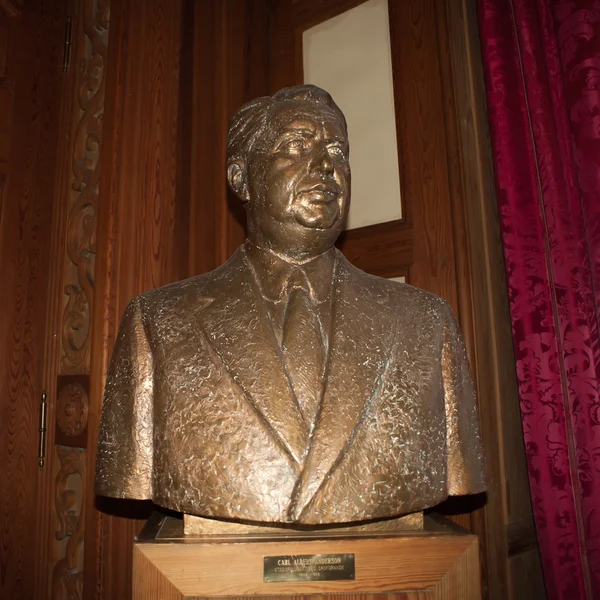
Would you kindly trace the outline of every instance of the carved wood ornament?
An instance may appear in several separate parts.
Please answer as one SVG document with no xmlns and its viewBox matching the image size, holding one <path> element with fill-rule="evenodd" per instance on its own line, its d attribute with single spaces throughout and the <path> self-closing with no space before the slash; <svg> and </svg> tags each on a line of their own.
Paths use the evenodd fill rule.
<svg viewBox="0 0 600 600">
<path fill-rule="evenodd" d="M 56 419 L 57 425 L 59 429 L 64 435 L 72 437 L 79 436 L 84 432 L 87 425 L 88 409 L 88 396 L 86 391 L 80 383 L 70 383 L 61 388 L 57 396 Z"/>
<path fill-rule="evenodd" d="M 55 508 L 59 526 L 55 534 L 55 538 L 59 543 L 61 558 L 55 563 L 52 574 L 52 596 L 53 600 L 65 598 L 72 600 L 82 599 L 83 579 L 82 565 L 83 561 L 85 491 L 86 453 L 84 449 L 57 446 L 56 451 L 60 464 L 60 468 L 55 478 Z"/>
<path fill-rule="evenodd" d="M 65 304 L 62 327 L 62 357 L 60 371 L 64 374 L 88 373 L 90 368 L 90 317 L 93 304 L 94 270 L 96 247 L 96 215 L 99 186 L 99 162 L 104 109 L 105 67 L 108 37 L 109 11 L 109 2 L 102 0 L 84 0 L 82 7 L 82 18 L 75 35 L 83 37 L 82 43 L 77 44 L 79 57 L 75 88 L 77 104 L 80 114 L 73 140 L 72 166 L 73 176 L 69 201 L 70 206 L 67 221 L 66 258 L 64 284 Z"/>
<path fill-rule="evenodd" d="M 8 17 L 20 17 L 21 13 L 22 0 L 0 0 L 0 13 L 4 12 Z"/>
<path fill-rule="evenodd" d="M 87 452 L 86 445 L 88 410 L 88 378 L 90 369 L 91 316 L 93 304 L 96 243 L 96 218 L 99 189 L 99 165 L 104 111 L 105 73 L 110 12 L 108 0 L 79 0 L 79 14 L 73 24 L 73 66 L 75 70 L 71 91 L 74 100 L 71 116 L 66 122 L 71 132 L 71 175 L 62 199 L 67 208 L 65 254 L 58 259 L 63 261 L 63 311 L 61 321 L 60 363 L 57 384 L 55 432 L 55 453 L 59 463 L 54 481 L 54 506 L 57 519 L 54 547 L 55 562 L 52 573 L 52 599 L 78 600 L 82 598 L 83 586 L 84 513 Z"/>
</svg>

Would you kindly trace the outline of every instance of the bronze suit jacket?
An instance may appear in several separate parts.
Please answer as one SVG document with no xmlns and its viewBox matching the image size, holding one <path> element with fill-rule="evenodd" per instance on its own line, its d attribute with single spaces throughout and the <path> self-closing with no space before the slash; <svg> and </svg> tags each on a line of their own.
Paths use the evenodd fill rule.
<svg viewBox="0 0 600 600">
<path fill-rule="evenodd" d="M 324 370 L 320 410 L 312 433 L 303 420 L 284 368 L 281 352 L 242 246 L 225 265 L 207 274 L 145 293 L 131 302 L 124 315 L 108 373 L 98 450 L 96 492 L 115 497 L 150 499 L 166 508 L 208 517 L 309 524 L 349 522 L 400 515 L 438 504 L 449 495 L 477 493 L 486 489 L 474 391 L 464 348 L 451 310 L 443 300 L 417 288 L 368 275 L 352 266 L 337 250 L 333 278 L 329 355 Z"/>
</svg>

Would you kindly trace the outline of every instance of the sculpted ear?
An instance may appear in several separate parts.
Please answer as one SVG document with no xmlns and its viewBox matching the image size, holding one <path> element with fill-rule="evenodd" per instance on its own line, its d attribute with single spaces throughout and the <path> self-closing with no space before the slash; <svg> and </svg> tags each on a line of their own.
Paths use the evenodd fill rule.
<svg viewBox="0 0 600 600">
<path fill-rule="evenodd" d="M 246 174 L 246 170 L 237 162 L 231 162 L 227 168 L 227 179 L 230 186 L 234 193 L 243 201 L 249 201 L 249 192 Z"/>
</svg>

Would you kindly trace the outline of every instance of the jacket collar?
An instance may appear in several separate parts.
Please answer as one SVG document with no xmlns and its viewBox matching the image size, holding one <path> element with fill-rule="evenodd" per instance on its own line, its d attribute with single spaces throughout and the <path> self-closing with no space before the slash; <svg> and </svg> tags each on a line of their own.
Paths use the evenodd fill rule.
<svg viewBox="0 0 600 600">
<path fill-rule="evenodd" d="M 310 261 L 301 264 L 289 263 L 270 250 L 261 248 L 246 240 L 243 249 L 255 273 L 259 288 L 262 294 L 266 299 L 274 302 L 285 301 L 288 293 L 295 284 L 302 288 L 304 281 L 313 300 L 317 303 L 321 303 L 327 300 L 331 291 L 333 270 L 335 261 L 335 249 L 331 249 Z"/>
</svg>

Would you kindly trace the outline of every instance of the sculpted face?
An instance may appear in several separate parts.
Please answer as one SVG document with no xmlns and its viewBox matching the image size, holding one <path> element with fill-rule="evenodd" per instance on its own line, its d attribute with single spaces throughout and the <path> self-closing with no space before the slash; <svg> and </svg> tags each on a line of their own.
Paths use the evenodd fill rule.
<svg viewBox="0 0 600 600">
<path fill-rule="evenodd" d="M 342 124 L 332 109 L 306 102 L 283 102 L 272 111 L 268 127 L 248 158 L 245 174 L 247 187 L 248 239 L 261 246 L 267 247 L 284 257 L 293 260 L 305 260 L 322 253 L 332 246 L 342 230 L 349 206 L 350 194 L 350 170 L 348 160 L 348 140 Z"/>
</svg>

